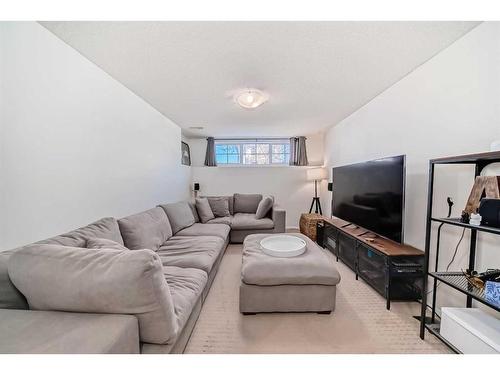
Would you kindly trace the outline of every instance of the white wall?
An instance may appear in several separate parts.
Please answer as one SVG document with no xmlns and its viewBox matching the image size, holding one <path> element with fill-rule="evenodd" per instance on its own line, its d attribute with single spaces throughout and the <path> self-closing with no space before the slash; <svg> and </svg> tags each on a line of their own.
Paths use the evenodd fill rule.
<svg viewBox="0 0 500 375">
<path fill-rule="evenodd" d="M 152 207 L 158 203 L 183 199 L 189 195 L 190 168 L 180 165 L 180 128 L 36 22 L 2 22 L 0 26 L 0 73 L 1 175 L 0 249 L 6 249 L 65 232 L 105 216 L 121 217 Z"/>
<path fill-rule="evenodd" d="M 193 182 L 200 182 L 201 194 L 206 195 L 217 195 L 239 193 L 258 193 L 274 195 L 276 203 L 287 210 L 286 226 L 292 228 L 297 228 L 301 212 L 308 212 L 314 192 L 313 183 L 306 180 L 306 173 L 307 167 L 272 166 L 252 167 L 243 166 L 239 167 L 228 166 L 212 167 L 203 167 L 206 149 L 206 139 L 189 139 L 193 163 L 192 172 Z M 323 134 L 307 135 L 307 148 L 310 165 L 323 165 Z"/>
<path fill-rule="evenodd" d="M 405 231 L 406 242 L 419 248 L 424 248 L 428 171 L 428 162 L 431 158 L 486 151 L 493 140 L 500 139 L 500 23 L 488 22 L 482 24 L 350 116 L 329 130 L 325 138 L 325 163 L 331 167 L 386 156 L 407 154 L 406 216 Z M 447 210 L 446 197 L 451 195 L 455 199 L 454 215 L 459 216 L 464 206 L 473 181 L 473 170 L 469 167 L 438 167 L 434 199 L 436 215 L 446 216 Z M 481 233 L 477 269 L 500 268 L 500 238 Z M 440 264 L 442 270 L 450 261 L 461 231 L 459 229 L 446 227 Z M 464 297 L 451 292 L 450 288 L 441 285 L 439 299 L 441 305 L 463 305 Z M 457 260 L 449 270 L 465 269 L 468 257 L 468 241 L 463 241 Z M 329 199 L 324 199 L 324 206 L 330 207 Z M 498 173 L 499 169 L 490 169 L 487 173 Z"/>
</svg>

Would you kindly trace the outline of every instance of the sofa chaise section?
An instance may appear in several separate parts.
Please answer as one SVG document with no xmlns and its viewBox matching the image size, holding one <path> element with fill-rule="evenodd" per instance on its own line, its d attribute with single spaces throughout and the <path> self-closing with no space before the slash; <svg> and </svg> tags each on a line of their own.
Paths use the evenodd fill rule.
<svg viewBox="0 0 500 375">
<path fill-rule="evenodd" d="M 11 354 L 21 353 L 26 354 L 41 354 L 45 353 L 62 354 L 68 353 L 75 354 L 115 354 L 140 353 L 138 319 L 132 315 L 76 313 L 49 311 L 0 309 L 0 353 Z"/>
</svg>

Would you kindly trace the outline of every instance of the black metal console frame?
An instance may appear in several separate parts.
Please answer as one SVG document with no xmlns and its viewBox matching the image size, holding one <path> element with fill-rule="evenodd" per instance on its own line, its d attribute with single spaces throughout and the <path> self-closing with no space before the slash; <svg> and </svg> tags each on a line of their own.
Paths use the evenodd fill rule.
<svg viewBox="0 0 500 375">
<path fill-rule="evenodd" d="M 369 285 L 373 288 L 386 299 L 386 309 L 390 310 L 392 298 L 391 291 L 391 286 L 395 285 L 393 281 L 398 280 L 414 281 L 414 279 L 423 279 L 423 264 L 422 266 L 423 255 L 400 255 L 392 256 L 384 253 L 364 242 L 362 242 L 350 234 L 341 229 L 352 224 L 347 224 L 342 227 L 337 227 L 326 222 L 318 222 L 318 226 L 322 225 L 326 228 L 323 229 L 323 246 L 333 253 L 337 261 L 342 260 L 342 262 L 352 269 L 355 274 L 355 279 L 358 280 L 360 276 Z M 384 294 L 375 287 L 373 281 L 368 277 L 364 276 L 359 267 L 359 250 L 362 245 L 380 257 L 384 259 Z M 334 229 L 337 234 L 340 233 L 354 241 L 354 264 L 351 266 L 350 262 L 339 254 L 339 237 L 335 238 L 336 244 L 336 249 L 329 248 L 328 239 L 329 226 Z M 402 269 L 395 264 L 395 260 L 412 260 L 414 265 L 420 262 L 417 267 L 413 267 L 416 271 L 405 273 L 397 272 Z M 408 300 L 418 300 L 417 296 Z M 371 232 L 367 231 L 361 235 Z"/>
<path fill-rule="evenodd" d="M 455 352 L 460 352 L 443 338 L 439 333 L 438 323 L 436 323 L 436 294 L 438 281 L 459 291 L 466 295 L 466 307 L 471 308 L 473 299 L 488 306 L 499 312 L 500 308 L 487 302 L 481 294 L 473 290 L 474 288 L 457 280 L 459 272 L 438 272 L 438 264 L 440 248 L 441 230 L 444 224 L 466 228 L 471 230 L 469 249 L 469 257 L 468 268 L 473 270 L 475 266 L 477 238 L 477 233 L 481 231 L 500 235 L 500 228 L 489 227 L 485 226 L 474 226 L 466 223 L 462 223 L 459 218 L 436 218 L 432 216 L 435 165 L 440 164 L 465 164 L 474 165 L 474 178 L 480 175 L 482 170 L 487 166 L 491 164 L 500 162 L 500 152 L 489 152 L 485 153 L 465 155 L 429 160 L 429 167 L 428 196 L 426 223 L 425 252 L 424 273 L 426 276 L 423 281 L 421 313 L 420 322 L 420 338 L 425 339 L 425 329 L 427 329 Z M 440 224 L 437 230 L 437 237 L 434 272 L 429 272 L 429 264 L 431 245 L 432 222 L 439 222 Z M 431 309 L 431 315 L 430 324 L 427 320 L 428 277 L 433 278 L 433 295 Z"/>
</svg>

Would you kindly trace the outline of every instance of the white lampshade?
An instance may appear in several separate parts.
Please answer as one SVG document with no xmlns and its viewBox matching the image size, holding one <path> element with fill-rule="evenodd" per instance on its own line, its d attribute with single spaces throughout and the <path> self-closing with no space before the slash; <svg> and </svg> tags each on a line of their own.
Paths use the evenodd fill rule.
<svg viewBox="0 0 500 375">
<path fill-rule="evenodd" d="M 323 180 L 327 178 L 327 172 L 325 168 L 312 168 L 307 170 L 307 180 L 312 181 L 314 181 Z"/>
</svg>

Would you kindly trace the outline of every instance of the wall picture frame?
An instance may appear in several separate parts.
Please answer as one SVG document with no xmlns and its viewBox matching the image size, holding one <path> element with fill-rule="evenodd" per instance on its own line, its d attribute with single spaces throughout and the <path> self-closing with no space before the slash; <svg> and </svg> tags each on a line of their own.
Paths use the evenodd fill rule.
<svg viewBox="0 0 500 375">
<path fill-rule="evenodd" d="M 181 140 L 181 163 L 182 165 L 191 166 L 191 161 L 190 148 L 189 146 L 186 142 L 182 142 Z"/>
</svg>

